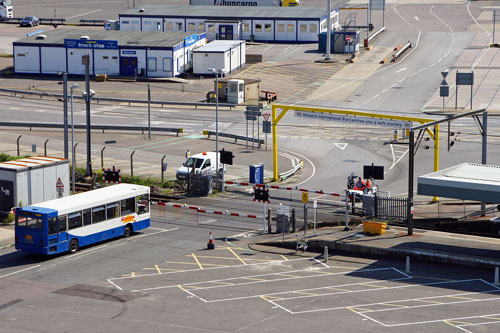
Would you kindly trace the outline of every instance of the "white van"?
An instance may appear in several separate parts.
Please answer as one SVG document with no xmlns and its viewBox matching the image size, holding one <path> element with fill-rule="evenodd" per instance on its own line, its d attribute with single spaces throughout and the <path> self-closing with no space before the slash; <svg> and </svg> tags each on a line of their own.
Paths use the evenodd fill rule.
<svg viewBox="0 0 500 333">
<path fill-rule="evenodd" d="M 214 152 L 203 152 L 189 157 L 177 171 L 176 174 L 176 178 L 179 180 L 186 180 L 189 172 L 196 174 L 206 174 L 210 173 L 214 174 L 216 170 L 216 158 L 219 158 L 219 155 Z M 223 169 L 223 164 L 219 162 L 218 166 L 219 168 L 219 173 L 221 173 Z"/>
</svg>

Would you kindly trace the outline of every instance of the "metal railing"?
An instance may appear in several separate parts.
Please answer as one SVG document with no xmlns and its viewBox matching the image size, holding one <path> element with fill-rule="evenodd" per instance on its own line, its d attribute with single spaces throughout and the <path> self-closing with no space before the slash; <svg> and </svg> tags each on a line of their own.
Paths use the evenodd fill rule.
<svg viewBox="0 0 500 333">
<path fill-rule="evenodd" d="M 301 161 L 295 167 L 290 170 L 280 174 L 279 175 L 280 182 L 281 181 L 285 180 L 292 176 L 299 170 L 303 167 L 304 163 L 305 162 Z"/>
<path fill-rule="evenodd" d="M 85 26 L 104 26 L 105 24 L 105 20 L 96 20 L 84 19 L 80 19 L 80 25 Z"/>
<path fill-rule="evenodd" d="M 14 89 L 0 88 L 0 92 L 5 92 L 13 94 L 15 97 L 17 94 L 26 95 L 36 95 L 41 97 L 48 96 L 59 98 L 63 98 L 63 94 L 55 94 L 43 92 L 35 91 L 29 91 Z M 171 105 L 194 106 L 196 107 L 201 106 L 206 106 L 215 107 L 217 103 L 195 102 L 167 101 L 163 101 L 151 100 L 150 103 L 160 105 L 163 107 L 165 105 Z M 128 99 L 101 97 L 94 96 L 91 101 L 96 101 L 98 105 L 102 101 L 114 102 L 118 102 L 122 103 L 124 102 L 129 103 L 129 107 L 133 103 L 148 103 L 148 100 Z M 237 105 L 229 103 L 219 103 L 219 107 L 229 107 L 230 109 L 237 106 Z M 83 101 L 83 96 L 74 96 L 73 99 L 82 99 Z"/>
<path fill-rule="evenodd" d="M 244 136 L 233 134 L 223 133 L 219 132 L 217 136 L 222 137 L 230 138 L 235 140 L 236 144 L 238 140 L 243 141 L 254 142 L 260 144 L 265 144 L 265 140 L 261 139 L 252 138 Z M 202 135 L 207 135 L 209 140 L 210 136 L 215 136 L 217 132 L 204 130 Z"/>
<path fill-rule="evenodd" d="M 34 128 L 64 128 L 64 124 L 44 123 L 18 122 L 0 122 L 0 127 L 29 127 L 30 131 Z M 142 131 L 142 135 L 143 133 L 148 131 L 148 127 L 140 126 L 130 126 L 108 125 L 91 125 L 91 130 L 100 130 L 104 133 L 105 130 L 132 131 Z M 162 132 L 171 132 L 176 133 L 177 136 L 183 133 L 183 128 L 173 128 L 155 127 L 151 127 L 151 131 Z M 86 125 L 77 124 L 73 126 L 76 129 L 86 129 Z"/>
<path fill-rule="evenodd" d="M 375 217 L 389 221 L 407 221 L 407 208 L 408 198 L 385 197 L 375 196 Z"/>
</svg>

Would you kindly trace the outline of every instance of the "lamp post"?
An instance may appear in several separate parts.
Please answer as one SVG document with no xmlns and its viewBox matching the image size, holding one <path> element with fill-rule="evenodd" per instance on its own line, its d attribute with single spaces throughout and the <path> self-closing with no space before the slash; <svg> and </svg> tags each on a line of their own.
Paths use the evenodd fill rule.
<svg viewBox="0 0 500 333">
<path fill-rule="evenodd" d="M 86 176 L 92 176 L 91 155 L 91 136 L 90 113 L 90 106 L 91 100 L 95 93 L 92 89 L 89 89 L 89 82 L 87 82 L 86 87 L 87 88 L 84 92 L 82 89 L 81 93 L 86 103 L 86 122 L 87 150 L 87 155 L 86 172 Z M 90 93 L 86 92 L 90 91 Z"/>
<path fill-rule="evenodd" d="M 77 84 L 73 84 L 70 88 L 71 94 L 71 131 L 72 151 L 72 191 L 74 195 L 75 193 L 75 184 L 76 180 L 75 175 L 75 170 L 76 166 L 75 159 L 74 138 L 74 122 L 73 101 L 73 90 L 79 87 Z"/>
<path fill-rule="evenodd" d="M 218 166 L 219 162 L 219 158 L 218 137 L 218 115 L 219 103 L 219 99 L 218 95 L 219 87 L 218 81 L 219 73 L 222 75 L 225 71 L 221 69 L 212 68 L 208 68 L 208 71 L 214 73 L 216 77 L 216 87 L 215 91 L 216 95 L 216 166 L 217 180 L 219 171 Z"/>
</svg>

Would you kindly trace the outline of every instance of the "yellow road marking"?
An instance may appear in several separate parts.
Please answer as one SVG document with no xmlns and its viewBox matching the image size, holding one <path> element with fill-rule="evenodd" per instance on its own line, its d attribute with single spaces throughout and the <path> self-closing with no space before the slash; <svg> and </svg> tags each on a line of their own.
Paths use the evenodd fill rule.
<svg viewBox="0 0 500 333">
<path fill-rule="evenodd" d="M 192 253 L 192 256 L 198 265 L 200 269 L 204 269 L 200 262 L 199 261 L 194 253 Z"/>
<path fill-rule="evenodd" d="M 440 304 L 445 304 L 442 302 L 429 300 L 419 299 L 414 299 L 414 301 L 429 302 L 429 303 Z"/>
<path fill-rule="evenodd" d="M 180 269 L 170 269 L 163 268 L 159 269 L 159 270 L 164 271 L 183 271 Z M 154 267 L 156 268 L 144 268 L 144 270 L 156 270 L 158 271 L 158 268 Z M 157 266 L 156 264 L 155 266 Z"/>
<path fill-rule="evenodd" d="M 276 275 L 285 276 L 285 277 L 300 278 L 297 276 L 291 275 L 279 273 L 273 273 Z"/>
<path fill-rule="evenodd" d="M 241 262 L 245 265 L 247 265 L 247 264 L 238 254 L 233 251 L 233 249 L 228 247 L 227 250 L 228 250 Z"/>
<path fill-rule="evenodd" d="M 489 316 L 480 316 L 483 318 L 493 319 L 496 320 L 500 320 L 500 318 Z"/>
<path fill-rule="evenodd" d="M 455 327 L 457 326 L 445 320 L 443 320 L 443 322 L 453 327 Z"/>
<path fill-rule="evenodd" d="M 200 258 L 219 259 L 226 260 L 239 260 L 238 258 L 228 257 L 209 256 L 198 255 L 197 257 Z M 278 260 L 261 259 L 257 259 L 249 258 L 245 260 L 249 260 L 266 262 L 273 262 Z M 188 256 L 192 256 L 190 255 L 185 255 Z"/>
<path fill-rule="evenodd" d="M 268 281 L 265 279 L 255 278 L 247 277 L 243 277 L 243 279 L 246 279 L 258 281 Z"/>
<path fill-rule="evenodd" d="M 135 272 L 130 273 L 132 274 L 124 274 L 121 276 L 126 277 L 135 277 Z"/>
<path fill-rule="evenodd" d="M 448 296 L 446 297 L 453 298 L 461 299 L 470 300 L 478 300 L 480 299 L 474 298 L 465 297 L 459 296 Z"/>
<path fill-rule="evenodd" d="M 409 306 L 403 305 L 394 304 L 388 303 L 381 303 L 381 305 L 393 306 L 396 307 L 406 308 Z"/>
<path fill-rule="evenodd" d="M 332 287 L 326 287 L 326 289 L 334 290 L 343 291 L 349 291 L 351 290 L 338 288 Z"/>
<path fill-rule="evenodd" d="M 292 293 L 300 294 L 311 295 L 318 295 L 320 294 L 314 293 L 303 292 L 297 291 L 293 291 Z"/>
<path fill-rule="evenodd" d="M 227 285 L 236 285 L 233 283 L 226 282 L 216 281 L 211 281 L 211 283 L 215 283 Z"/>
<path fill-rule="evenodd" d="M 176 286 L 182 290 L 182 291 L 186 292 L 186 289 L 183 288 L 182 285 L 178 285 Z"/>
<path fill-rule="evenodd" d="M 352 307 L 348 307 L 348 309 L 356 313 L 363 311 L 371 311 L 371 309 L 366 308 Z"/>
<path fill-rule="evenodd" d="M 196 265 L 196 263 L 188 262 L 183 262 L 169 261 L 165 261 L 165 263 L 178 264 L 192 265 Z"/>
<path fill-rule="evenodd" d="M 279 255 L 282 256 L 280 257 L 287 261 L 290 260 L 288 258 L 283 255 Z"/>
<path fill-rule="evenodd" d="M 368 283 L 360 283 L 358 284 L 370 287 L 383 288 L 389 288 L 386 286 L 379 286 L 374 284 Z"/>
<path fill-rule="evenodd" d="M 190 285 L 184 285 L 185 290 L 196 289 L 203 289 L 206 287 L 201 287 Z"/>
<path fill-rule="evenodd" d="M 450 323 L 466 324 L 473 324 L 469 322 L 465 322 L 456 320 L 449 320 Z"/>
<path fill-rule="evenodd" d="M 158 273 L 162 274 L 162 272 L 157 264 L 156 266 L 155 264 L 155 267 Z"/>
<path fill-rule="evenodd" d="M 413 278 L 422 278 L 436 280 L 449 281 L 453 281 L 450 279 L 438 278 L 430 277 L 422 276 L 412 275 Z"/>
<path fill-rule="evenodd" d="M 284 299 L 281 297 L 271 296 L 265 295 L 267 296 L 261 296 L 259 297 L 267 301 L 271 301 L 269 299 L 279 300 L 280 299 Z"/>
</svg>

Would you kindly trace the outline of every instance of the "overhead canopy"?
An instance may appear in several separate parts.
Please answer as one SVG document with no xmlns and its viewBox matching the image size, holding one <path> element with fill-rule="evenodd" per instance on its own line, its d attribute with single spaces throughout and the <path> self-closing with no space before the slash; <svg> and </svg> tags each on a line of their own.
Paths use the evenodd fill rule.
<svg viewBox="0 0 500 333">
<path fill-rule="evenodd" d="M 478 164 L 472 163 L 464 163 L 439 171 L 418 177 L 418 182 L 417 193 L 423 195 L 436 196 L 459 199 L 478 201 L 500 203 L 500 166 Z"/>
</svg>

